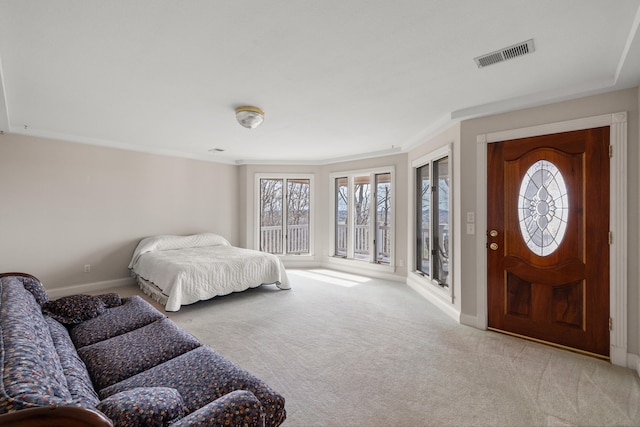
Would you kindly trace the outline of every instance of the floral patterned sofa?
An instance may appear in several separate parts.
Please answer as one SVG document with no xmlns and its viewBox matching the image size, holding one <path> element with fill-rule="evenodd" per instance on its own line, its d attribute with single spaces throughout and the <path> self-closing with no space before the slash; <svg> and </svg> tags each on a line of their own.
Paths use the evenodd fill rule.
<svg viewBox="0 0 640 427">
<path fill-rule="evenodd" d="M 0 274 L 0 425 L 139 426 L 277 426 L 285 420 L 284 398 L 256 377 L 235 365 L 180 328 L 140 297 L 120 298 L 116 293 L 97 296 L 77 295 L 50 301 L 40 281 L 32 276 L 20 273 Z"/>
</svg>

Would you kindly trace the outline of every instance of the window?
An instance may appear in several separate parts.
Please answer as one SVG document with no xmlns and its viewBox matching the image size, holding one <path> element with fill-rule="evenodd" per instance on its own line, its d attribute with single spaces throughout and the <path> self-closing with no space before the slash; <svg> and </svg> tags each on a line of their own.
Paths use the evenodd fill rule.
<svg viewBox="0 0 640 427">
<path fill-rule="evenodd" d="M 348 215 L 348 178 L 344 177 L 336 179 L 336 196 L 335 205 L 336 209 L 335 214 L 335 255 L 337 256 L 346 258 L 347 254 Z"/>
<path fill-rule="evenodd" d="M 380 264 L 391 264 L 392 258 L 393 236 L 393 195 L 392 170 L 388 168 L 383 170 L 337 174 L 332 175 L 332 185 L 334 189 L 334 236 L 333 253 L 334 257 L 367 261 Z"/>
<path fill-rule="evenodd" d="M 259 218 L 259 251 L 282 255 L 294 255 L 309 254 L 311 246 L 311 212 L 310 208 L 311 192 L 311 177 L 275 177 L 259 176 L 257 179 L 259 183 Z"/>
<path fill-rule="evenodd" d="M 449 147 L 422 158 L 414 162 L 416 178 L 416 204 L 415 269 L 417 273 L 426 276 L 443 288 L 448 288 L 450 284 L 450 227 L 451 221 L 450 176 Z"/>
<path fill-rule="evenodd" d="M 389 263 L 391 251 L 392 227 L 391 190 L 391 173 L 375 174 L 376 196 L 376 208 L 375 212 L 376 218 L 375 222 L 376 226 L 376 233 L 375 242 L 377 242 L 376 249 L 376 261 L 379 263 Z"/>
<path fill-rule="evenodd" d="M 366 260 L 370 259 L 370 242 L 371 220 L 370 215 L 371 185 L 369 176 L 358 176 L 354 178 L 353 205 L 353 209 L 355 222 L 354 227 L 353 247 L 354 251 L 354 258 Z"/>
</svg>

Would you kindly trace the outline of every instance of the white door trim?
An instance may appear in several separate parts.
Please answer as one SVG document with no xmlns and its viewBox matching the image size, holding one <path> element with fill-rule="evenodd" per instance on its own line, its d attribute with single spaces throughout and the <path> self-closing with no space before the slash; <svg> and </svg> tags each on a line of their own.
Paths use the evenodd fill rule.
<svg viewBox="0 0 640 427">
<path fill-rule="evenodd" d="M 627 178 L 627 112 L 620 112 L 574 120 L 477 135 L 477 223 L 481 230 L 487 230 L 487 152 L 488 144 L 501 141 L 606 126 L 610 126 L 610 143 L 612 150 L 610 173 L 610 229 L 612 233 L 612 242 L 610 246 L 610 314 L 613 326 L 610 332 L 610 357 L 613 364 L 627 367 Z M 478 232 L 476 241 L 477 261 L 477 328 L 487 329 L 488 323 L 487 290 L 487 258 L 485 233 Z"/>
</svg>

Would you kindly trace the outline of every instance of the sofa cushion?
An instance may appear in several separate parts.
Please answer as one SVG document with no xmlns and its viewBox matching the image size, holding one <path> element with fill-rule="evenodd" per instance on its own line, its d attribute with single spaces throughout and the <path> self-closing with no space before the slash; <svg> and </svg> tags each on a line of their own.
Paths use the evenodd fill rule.
<svg viewBox="0 0 640 427">
<path fill-rule="evenodd" d="M 104 312 L 106 308 L 104 302 L 99 298 L 95 296 L 78 294 L 78 295 L 65 296 L 53 301 L 49 301 L 43 305 L 42 309 L 44 313 L 61 323 L 67 325 L 73 325 L 96 317 Z"/>
<path fill-rule="evenodd" d="M 248 372 L 242 369 L 207 346 L 203 346 L 198 348 L 99 391 L 99 395 L 103 399 L 120 392 L 143 386 L 162 386 L 175 388 L 180 392 L 189 411 L 193 411 L 235 390 L 249 390 L 261 402 L 265 415 L 266 426 L 276 426 L 282 423 L 286 417 L 284 398 L 263 382 Z"/>
<path fill-rule="evenodd" d="M 163 318 L 146 326 L 112 338 L 78 349 L 78 353 L 85 363 L 96 389 L 102 389 L 189 351 L 202 345 L 199 341 L 167 318 Z"/>
<path fill-rule="evenodd" d="M 104 294 L 101 294 L 96 296 L 104 302 L 106 308 L 111 308 L 116 307 L 122 305 L 122 301 L 120 295 L 116 293 L 108 293 Z"/>
<path fill-rule="evenodd" d="M 71 404 L 71 395 L 67 387 L 67 382 L 48 327 L 40 307 L 33 294 L 25 289 L 22 281 L 12 276 L 0 278 L 0 413 L 32 407 Z"/>
<path fill-rule="evenodd" d="M 48 324 L 52 339 L 56 348 L 72 400 L 81 406 L 95 408 L 100 401 L 97 394 L 94 389 L 85 365 L 78 355 L 65 326 L 50 317 L 44 317 Z"/>
<path fill-rule="evenodd" d="M 101 341 L 111 338 L 144 326 L 162 318 L 166 317 L 145 300 L 138 296 L 122 299 L 122 305 L 107 309 L 102 315 L 70 327 L 69 330 L 70 336 L 77 349 Z"/>
<path fill-rule="evenodd" d="M 165 387 L 141 387 L 118 393 L 100 402 L 97 408 L 114 422 L 114 427 L 124 426 L 135 427 L 167 426 L 172 421 L 183 417 L 187 411 L 182 398 L 176 389 Z"/>
</svg>

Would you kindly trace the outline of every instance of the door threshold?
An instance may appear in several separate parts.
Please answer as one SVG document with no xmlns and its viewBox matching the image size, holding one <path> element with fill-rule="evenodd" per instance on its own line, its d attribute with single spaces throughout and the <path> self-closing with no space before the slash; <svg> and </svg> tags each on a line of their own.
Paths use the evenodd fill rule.
<svg viewBox="0 0 640 427">
<path fill-rule="evenodd" d="M 523 335 L 499 329 L 493 327 L 489 327 L 486 329 L 496 332 L 527 340 L 543 344 L 577 353 L 593 357 L 604 360 L 610 361 L 610 357 L 603 355 L 559 344 Z"/>
</svg>

